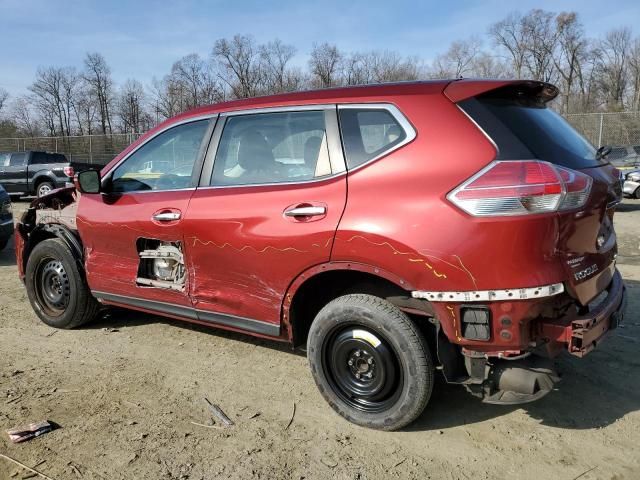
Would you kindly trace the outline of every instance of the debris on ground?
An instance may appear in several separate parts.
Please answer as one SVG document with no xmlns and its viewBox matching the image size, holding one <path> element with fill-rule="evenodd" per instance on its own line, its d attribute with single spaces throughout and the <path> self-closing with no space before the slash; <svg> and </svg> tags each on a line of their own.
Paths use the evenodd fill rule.
<svg viewBox="0 0 640 480">
<path fill-rule="evenodd" d="M 207 404 L 212 413 L 227 427 L 235 425 L 234 423 L 225 413 L 218 405 L 213 404 L 206 398 L 203 399 Z"/>
<path fill-rule="evenodd" d="M 37 437 L 53 430 L 54 426 L 49 422 L 47 420 L 25 425 L 8 430 L 7 433 L 10 439 L 13 443 L 20 443 Z"/>
<path fill-rule="evenodd" d="M 32 468 L 17 460 L 7 455 L 0 453 L 0 457 L 9 461 L 34 474 L 37 475 L 46 480 L 55 480 L 34 468 L 44 463 L 44 461 L 39 462 L 36 466 Z"/>
<path fill-rule="evenodd" d="M 292 413 L 291 417 L 287 425 L 284 430 L 288 430 L 289 428 L 293 422 L 295 416 L 296 410 L 296 404 L 297 403 L 293 402 L 293 406 Z"/>
</svg>

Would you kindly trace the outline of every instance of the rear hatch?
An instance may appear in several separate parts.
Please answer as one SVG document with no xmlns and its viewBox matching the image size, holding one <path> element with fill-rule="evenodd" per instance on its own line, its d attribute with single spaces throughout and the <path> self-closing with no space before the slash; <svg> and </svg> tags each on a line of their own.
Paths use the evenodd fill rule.
<svg viewBox="0 0 640 480">
<path fill-rule="evenodd" d="M 448 96 L 478 125 L 495 145 L 497 150 L 496 160 L 521 160 L 536 159 L 588 175 L 592 180 L 590 192 L 585 204 L 578 209 L 559 211 L 557 215 L 559 236 L 556 242 L 556 254 L 562 263 L 566 276 L 565 286 L 568 292 L 583 305 L 587 304 L 608 286 L 615 270 L 614 262 L 617 252 L 616 236 L 613 226 L 613 216 L 615 207 L 622 197 L 622 192 L 619 171 L 605 160 L 598 159 L 597 149 L 567 123 L 562 117 L 549 107 L 549 102 L 559 93 L 554 86 L 540 82 L 500 82 L 498 88 L 493 88 L 488 81 L 484 90 L 462 99 L 456 98 L 457 91 Z"/>
</svg>

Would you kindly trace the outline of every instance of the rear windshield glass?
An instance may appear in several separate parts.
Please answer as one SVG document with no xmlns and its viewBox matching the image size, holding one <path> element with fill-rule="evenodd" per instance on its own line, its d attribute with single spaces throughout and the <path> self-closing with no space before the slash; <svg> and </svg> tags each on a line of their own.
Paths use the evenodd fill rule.
<svg viewBox="0 0 640 480">
<path fill-rule="evenodd" d="M 467 102 L 462 102 L 461 106 L 492 138 L 498 146 L 499 150 L 504 150 L 505 145 L 501 144 L 500 139 L 505 140 L 504 144 L 514 144 L 513 140 L 505 139 L 505 129 L 511 132 L 531 153 L 536 158 L 573 169 L 587 168 L 602 165 L 596 158 L 596 149 L 565 120 L 558 114 L 549 108 L 533 104 L 524 104 L 505 99 L 487 98 L 479 97 L 475 105 L 468 109 L 463 105 Z M 500 151 L 500 157 L 508 159 L 510 152 Z M 500 132 L 496 137 L 490 133 L 497 130 Z M 517 149 L 521 157 L 523 149 Z M 491 125 L 497 123 L 501 125 Z M 513 157 L 509 159 L 519 159 Z"/>
</svg>

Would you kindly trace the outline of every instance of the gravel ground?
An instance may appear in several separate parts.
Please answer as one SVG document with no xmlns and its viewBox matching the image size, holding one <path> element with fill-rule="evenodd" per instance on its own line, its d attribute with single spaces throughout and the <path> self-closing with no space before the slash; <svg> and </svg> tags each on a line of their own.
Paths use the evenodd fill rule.
<svg viewBox="0 0 640 480">
<path fill-rule="evenodd" d="M 15 260 L 11 247 L 0 253 L 0 451 L 56 479 L 211 479 L 215 478 L 368 479 L 387 478 L 448 479 L 640 479 L 640 361 L 638 355 L 640 336 L 640 201 L 624 201 L 615 217 L 621 251 L 619 265 L 629 289 L 629 307 L 625 325 L 584 360 L 563 357 L 559 364 L 565 376 L 558 390 L 537 403 L 511 407 L 484 405 L 457 387 L 438 384 L 427 410 L 415 424 L 402 432 L 384 433 L 356 427 L 341 419 L 325 404 L 312 381 L 305 358 L 282 345 L 151 316 L 118 310 L 95 324 L 73 331 L 57 331 L 42 324 L 32 311 L 16 272 Z M 3 431 L 20 424 L 47 418 L 63 427 L 27 443 L 13 445 Z M 227 429 L 206 427 L 210 420 L 203 396 L 220 405 L 237 424 Z M 24 478 L 27 472 L 0 457 L 0 479 Z M 14 210 L 24 210 L 26 203 L 17 203 Z"/>
</svg>

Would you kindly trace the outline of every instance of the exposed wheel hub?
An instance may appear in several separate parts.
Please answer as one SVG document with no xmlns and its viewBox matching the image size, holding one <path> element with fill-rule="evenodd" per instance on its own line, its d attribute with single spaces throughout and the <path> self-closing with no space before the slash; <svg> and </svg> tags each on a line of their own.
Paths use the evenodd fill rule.
<svg viewBox="0 0 640 480">
<path fill-rule="evenodd" d="M 372 379 L 374 374 L 375 366 L 375 359 L 368 351 L 361 349 L 356 349 L 350 356 L 348 362 L 352 375 L 357 379 Z"/>
</svg>

